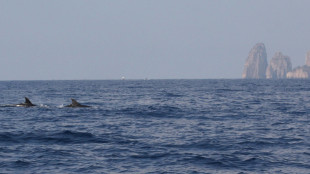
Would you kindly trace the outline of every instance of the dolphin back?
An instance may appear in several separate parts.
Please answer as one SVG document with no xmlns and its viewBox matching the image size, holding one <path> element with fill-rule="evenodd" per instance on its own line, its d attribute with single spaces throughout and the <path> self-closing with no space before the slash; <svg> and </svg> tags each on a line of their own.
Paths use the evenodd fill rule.
<svg viewBox="0 0 310 174">
<path fill-rule="evenodd" d="M 79 103 L 74 99 L 70 99 L 72 100 L 72 103 L 71 104 L 66 106 L 67 107 L 89 107 L 91 106 L 83 105 Z"/>
<path fill-rule="evenodd" d="M 26 97 L 25 98 L 25 104 L 29 104 L 33 105 L 31 101 Z"/>
</svg>

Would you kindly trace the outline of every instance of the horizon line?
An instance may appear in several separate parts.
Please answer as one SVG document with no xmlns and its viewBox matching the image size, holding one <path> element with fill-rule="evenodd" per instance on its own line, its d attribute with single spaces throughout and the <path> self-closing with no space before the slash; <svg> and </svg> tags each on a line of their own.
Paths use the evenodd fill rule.
<svg viewBox="0 0 310 174">
<path fill-rule="evenodd" d="M 121 79 L 123 78 L 118 79 L 114 79 L 110 78 L 112 79 L 22 79 L 4 80 L 0 80 L 0 82 L 15 81 L 140 81 L 159 80 L 299 80 L 307 80 L 307 78 L 293 78 L 275 79 L 253 79 L 235 78 L 143 78 L 145 79 L 139 78 L 135 78 Z"/>
</svg>

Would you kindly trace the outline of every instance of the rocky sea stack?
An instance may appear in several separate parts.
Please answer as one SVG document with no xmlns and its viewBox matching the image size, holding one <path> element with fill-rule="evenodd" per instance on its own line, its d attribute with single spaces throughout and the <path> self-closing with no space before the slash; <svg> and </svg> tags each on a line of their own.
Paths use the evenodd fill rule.
<svg viewBox="0 0 310 174">
<path fill-rule="evenodd" d="M 270 62 L 270 63 L 267 68 L 266 74 L 266 78 L 269 79 L 281 79 L 286 78 L 288 71 L 289 73 L 292 69 L 292 65 L 289 57 L 288 56 L 284 56 L 281 52 L 277 52 L 273 57 Z"/>
<path fill-rule="evenodd" d="M 267 60 L 267 56 L 264 43 L 257 43 L 250 52 L 245 64 L 243 73 L 241 78 L 248 79 L 274 79 L 297 78 L 310 78 L 310 50 L 306 56 L 306 65 L 292 69 L 292 65 L 290 57 L 284 55 L 280 52 L 275 53 L 275 54 L 271 60 L 268 67 Z"/>
<path fill-rule="evenodd" d="M 266 46 L 262 43 L 257 43 L 252 49 L 250 52 L 245 64 L 244 69 L 242 76 L 242 78 L 251 79 L 262 79 L 266 78 L 267 59 L 267 55 L 265 47 Z"/>
<path fill-rule="evenodd" d="M 310 71 L 310 67 L 306 65 L 302 66 L 300 68 L 300 66 L 294 69 L 293 70 L 292 72 L 288 72 L 287 74 L 287 78 L 309 78 Z"/>
<path fill-rule="evenodd" d="M 287 78 L 310 78 L 310 51 L 309 51 L 306 56 L 306 65 L 300 67 L 300 66 L 296 68 L 294 68 L 292 72 L 287 73 Z"/>
</svg>

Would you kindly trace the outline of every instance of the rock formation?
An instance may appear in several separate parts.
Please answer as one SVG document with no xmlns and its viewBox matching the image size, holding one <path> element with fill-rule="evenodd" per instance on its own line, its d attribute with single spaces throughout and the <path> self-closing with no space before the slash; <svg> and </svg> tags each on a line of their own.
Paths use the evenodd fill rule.
<svg viewBox="0 0 310 174">
<path fill-rule="evenodd" d="M 305 65 L 297 67 L 292 70 L 292 65 L 289 57 L 284 55 L 280 52 L 275 53 L 274 57 L 272 58 L 268 67 L 267 66 L 267 56 L 265 46 L 263 43 L 257 43 L 252 49 L 249 54 L 245 64 L 243 73 L 241 78 L 248 79 L 272 79 L 295 78 L 301 78 L 306 79 L 304 78 L 310 79 L 310 51 L 307 52 L 306 56 Z"/>
<path fill-rule="evenodd" d="M 266 77 L 267 60 L 267 56 L 265 46 L 263 43 L 257 43 L 252 49 L 249 54 L 245 64 L 244 69 L 242 76 L 242 78 L 251 79 L 265 79 Z"/>
<path fill-rule="evenodd" d="M 287 78 L 310 78 L 310 51 L 308 51 L 308 53 L 306 55 L 306 65 L 299 67 L 296 68 L 292 71 L 288 73 L 287 74 Z"/>
<path fill-rule="evenodd" d="M 287 73 L 287 78 L 309 78 L 310 76 L 309 77 L 310 73 L 310 66 L 304 65 L 305 66 L 295 68 L 294 70 L 293 68 L 293 71 Z"/>
<path fill-rule="evenodd" d="M 289 57 L 288 56 L 284 56 L 281 52 L 277 52 L 273 57 L 270 62 L 269 66 L 267 67 L 266 76 L 267 79 L 282 79 L 287 77 L 287 73 L 291 71 L 292 69 L 292 65 Z"/>
</svg>

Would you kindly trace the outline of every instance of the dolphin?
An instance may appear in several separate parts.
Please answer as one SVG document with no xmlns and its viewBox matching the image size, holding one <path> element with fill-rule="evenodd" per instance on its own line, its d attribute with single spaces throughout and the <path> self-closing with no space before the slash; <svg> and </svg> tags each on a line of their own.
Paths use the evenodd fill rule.
<svg viewBox="0 0 310 174">
<path fill-rule="evenodd" d="M 25 98 L 25 102 L 23 103 L 13 105 L 13 106 L 20 107 L 28 107 L 37 106 L 33 104 L 32 103 L 26 96 Z"/>
<path fill-rule="evenodd" d="M 72 100 L 72 103 L 70 105 L 64 106 L 67 107 L 89 107 L 91 106 L 83 105 L 79 103 L 74 99 L 70 99 Z"/>
</svg>

